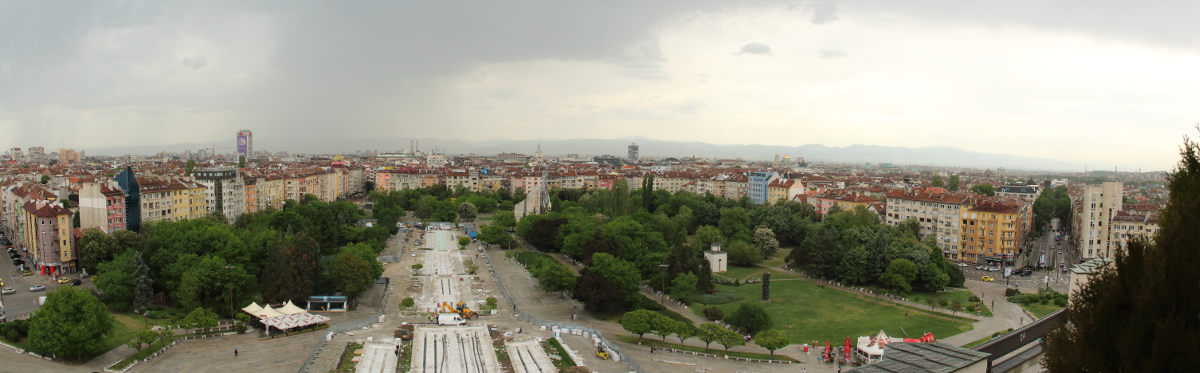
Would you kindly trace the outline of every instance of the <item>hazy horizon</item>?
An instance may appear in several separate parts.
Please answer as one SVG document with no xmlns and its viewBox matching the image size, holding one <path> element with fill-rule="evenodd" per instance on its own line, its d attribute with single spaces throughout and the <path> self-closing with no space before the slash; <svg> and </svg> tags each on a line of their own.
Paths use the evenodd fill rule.
<svg viewBox="0 0 1200 373">
<path fill-rule="evenodd" d="M 91 149 L 182 144 L 233 144 L 235 130 L 246 128 L 255 132 L 255 148 L 296 152 L 355 151 L 362 139 L 398 139 L 402 148 L 410 138 L 546 140 L 643 138 L 722 145 L 751 144 L 908 147 L 947 147 L 988 154 L 1003 154 L 1104 168 L 1169 170 L 1175 164 L 1181 139 L 1196 126 L 1195 103 L 1200 101 L 1200 32 L 1189 15 L 1200 13 L 1200 3 L 1173 0 L 1152 7 L 1139 4 L 1069 1 L 1016 4 L 863 1 L 859 2 L 765 0 L 745 3 L 698 1 L 571 3 L 535 1 L 512 4 L 257 2 L 44 3 L 8 1 L 0 10 L 0 146 Z"/>
</svg>

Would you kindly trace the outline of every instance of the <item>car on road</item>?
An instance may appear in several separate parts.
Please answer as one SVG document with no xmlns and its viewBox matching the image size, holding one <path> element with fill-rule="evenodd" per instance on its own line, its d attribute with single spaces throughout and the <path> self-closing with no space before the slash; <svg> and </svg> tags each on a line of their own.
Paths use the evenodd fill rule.
<svg viewBox="0 0 1200 373">
<path fill-rule="evenodd" d="M 23 276 L 32 276 L 33 274 L 32 270 L 26 269 L 20 273 Z"/>
<path fill-rule="evenodd" d="M 5 288 L 2 290 L 0 290 L 0 294 L 7 295 L 16 293 L 15 289 L 11 288 Z"/>
<path fill-rule="evenodd" d="M 5 284 L 6 283 L 2 280 L 4 279 L 0 279 L 0 287 L 3 287 Z"/>
<path fill-rule="evenodd" d="M 45 290 L 45 286 L 41 285 L 34 285 L 29 287 L 29 291 L 32 292 L 44 291 Z"/>
<path fill-rule="evenodd" d="M 981 276 L 980 279 L 985 282 L 994 282 L 994 278 L 990 277 L 992 276 L 988 276 L 984 275 L 986 276 Z"/>
<path fill-rule="evenodd" d="M 56 278 L 56 282 L 59 284 L 66 284 L 70 283 L 71 280 L 66 276 L 59 276 Z"/>
<path fill-rule="evenodd" d="M 70 283 L 71 286 L 80 286 L 82 283 L 82 281 L 78 279 L 74 279 L 76 280 L 72 280 Z"/>
</svg>

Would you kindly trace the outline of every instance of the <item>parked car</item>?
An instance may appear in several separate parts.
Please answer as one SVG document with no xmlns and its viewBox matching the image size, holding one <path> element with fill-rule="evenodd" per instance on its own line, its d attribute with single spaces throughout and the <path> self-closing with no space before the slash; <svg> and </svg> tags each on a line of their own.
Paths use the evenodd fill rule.
<svg viewBox="0 0 1200 373">
<path fill-rule="evenodd" d="M 0 279 L 0 287 L 3 287 L 5 284 L 6 283 L 2 280 L 4 279 Z"/>
<path fill-rule="evenodd" d="M 57 283 L 62 284 L 67 284 L 71 281 L 67 276 L 63 276 L 59 275 L 61 276 L 57 276 L 56 281 Z"/>
<path fill-rule="evenodd" d="M 30 286 L 29 291 L 32 292 L 44 291 L 45 290 L 45 286 L 41 285 L 32 285 L 34 286 Z"/>
<path fill-rule="evenodd" d="M 16 293 L 15 289 L 11 288 L 3 288 L 3 290 L 0 290 L 0 294 L 7 295 Z"/>
<path fill-rule="evenodd" d="M 21 272 L 22 277 L 23 276 L 32 276 L 33 274 L 32 270 L 26 269 Z"/>
<path fill-rule="evenodd" d="M 985 282 L 994 282 L 994 278 L 990 277 L 992 276 L 988 276 L 984 275 L 986 276 L 981 276 L 980 279 Z"/>
<path fill-rule="evenodd" d="M 72 280 L 70 283 L 71 286 L 80 286 L 82 283 L 82 281 L 78 279 L 74 279 L 76 280 Z"/>
</svg>

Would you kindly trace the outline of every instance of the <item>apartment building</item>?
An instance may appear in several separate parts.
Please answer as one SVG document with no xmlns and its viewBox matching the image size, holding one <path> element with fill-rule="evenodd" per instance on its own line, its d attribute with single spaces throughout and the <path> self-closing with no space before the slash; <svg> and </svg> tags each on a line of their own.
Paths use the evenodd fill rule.
<svg viewBox="0 0 1200 373">
<path fill-rule="evenodd" d="M 971 194 L 963 192 L 949 192 L 942 188 L 932 187 L 917 191 L 910 191 L 898 190 L 887 193 L 885 223 L 895 226 L 910 218 L 918 221 L 922 238 L 932 236 L 936 238 L 937 245 L 948 258 L 957 255 L 961 245 L 961 215 L 970 205 Z"/>
<path fill-rule="evenodd" d="M 22 221 L 27 233 L 23 239 L 22 246 L 28 249 L 28 254 L 35 268 L 43 275 L 53 276 L 59 273 L 75 273 L 78 263 L 71 226 L 71 211 L 63 207 L 61 203 L 42 200 L 25 202 L 22 211 Z"/>
<path fill-rule="evenodd" d="M 1086 185 L 1079 189 L 1079 208 L 1075 210 L 1076 214 L 1074 228 L 1081 257 L 1087 259 L 1100 257 L 1112 259 L 1118 246 L 1114 241 L 1113 219 L 1122 209 L 1123 199 L 1123 182 L 1105 182 L 1099 185 Z"/>
<path fill-rule="evenodd" d="M 781 200 L 791 200 L 794 196 L 805 193 L 802 181 L 794 179 L 778 179 L 768 185 L 767 190 L 767 204 L 774 204 Z"/>
<path fill-rule="evenodd" d="M 205 198 L 206 214 L 219 211 L 225 215 L 229 222 L 235 222 L 237 217 L 246 212 L 246 203 L 245 184 L 239 172 L 235 168 L 225 167 L 221 168 L 206 168 L 197 170 L 192 174 L 195 181 L 205 187 Z"/>
<path fill-rule="evenodd" d="M 86 182 L 81 185 L 79 193 L 79 201 L 80 229 L 97 228 L 106 233 L 111 233 L 115 231 L 125 229 L 125 195 L 115 180 L 103 180 L 96 182 Z"/>
<path fill-rule="evenodd" d="M 823 216 L 827 215 L 831 209 L 835 206 L 844 211 L 848 210 L 852 210 L 859 206 L 870 209 L 872 205 L 877 204 L 879 201 L 863 193 L 842 191 L 838 190 L 832 190 L 806 199 L 812 206 Z"/>
<path fill-rule="evenodd" d="M 948 259 L 960 259 L 966 262 L 985 264 L 995 264 L 1003 261 L 1012 266 L 1012 260 L 1019 252 L 1021 242 L 1031 223 L 1031 204 L 1022 199 L 1007 197 L 980 198 L 961 213 L 961 224 L 960 228 L 961 250 Z"/>
<path fill-rule="evenodd" d="M 779 179 L 779 175 L 771 171 L 757 171 L 749 173 L 748 177 L 747 190 L 746 195 L 748 196 L 751 203 L 760 204 L 768 203 L 768 186 L 773 182 Z"/>
<path fill-rule="evenodd" d="M 1160 230 L 1158 223 L 1159 214 L 1155 212 L 1119 211 L 1113 218 L 1112 225 L 1112 232 L 1113 236 L 1110 239 L 1114 242 L 1114 246 L 1121 249 L 1127 249 L 1129 241 L 1135 238 L 1141 238 L 1145 240 L 1152 240 L 1156 237 Z"/>
</svg>

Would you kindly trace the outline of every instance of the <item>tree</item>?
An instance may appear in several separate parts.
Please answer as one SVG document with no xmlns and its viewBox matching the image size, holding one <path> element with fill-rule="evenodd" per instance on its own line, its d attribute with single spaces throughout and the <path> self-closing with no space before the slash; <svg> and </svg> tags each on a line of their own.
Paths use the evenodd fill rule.
<svg viewBox="0 0 1200 373">
<path fill-rule="evenodd" d="M 720 336 L 726 331 L 724 328 L 717 324 L 713 323 L 706 323 L 700 325 L 696 330 L 696 336 L 706 344 L 705 349 L 707 351 L 711 343 L 715 341 L 719 341 Z"/>
<path fill-rule="evenodd" d="M 1047 338 L 1043 364 L 1050 372 L 1127 371 L 1200 371 L 1200 342 L 1200 289 L 1195 285 L 1200 283 L 1200 252 L 1196 251 L 1196 243 L 1200 240 L 1200 197 L 1200 146 L 1186 138 L 1180 152 L 1182 159 L 1168 178 L 1166 207 L 1159 214 L 1160 232 L 1151 240 L 1133 239 L 1124 250 L 1118 250 L 1113 264 L 1092 277 L 1072 298 L 1067 309 L 1069 324 L 1052 331 Z"/>
<path fill-rule="evenodd" d="M 934 187 L 945 187 L 945 184 L 942 177 L 939 175 L 934 175 L 931 180 L 931 186 Z"/>
<path fill-rule="evenodd" d="M 136 336 L 127 343 L 126 345 L 138 351 L 140 351 L 143 345 L 149 346 L 159 339 L 159 335 L 157 332 L 150 330 L 142 330 L 137 332 Z"/>
<path fill-rule="evenodd" d="M 755 344 L 769 350 L 771 357 L 773 357 L 773 352 L 790 344 L 790 339 L 784 332 L 777 330 L 766 330 L 755 335 L 754 340 Z"/>
<path fill-rule="evenodd" d="M 90 293 L 74 287 L 62 287 L 48 293 L 46 301 L 31 317 L 28 336 L 30 346 L 34 351 L 74 359 L 99 352 L 103 347 L 102 337 L 112 330 L 114 321 L 105 306 Z"/>
<path fill-rule="evenodd" d="M 702 225 L 697 228 L 691 242 L 694 247 L 699 251 L 707 250 L 715 243 L 720 243 L 724 241 L 724 239 L 719 229 L 710 225 Z"/>
<path fill-rule="evenodd" d="M 656 312 L 657 317 L 651 319 L 651 325 L 652 333 L 661 337 L 665 343 L 666 337 L 673 333 L 677 327 L 676 323 L 681 323 L 671 318 Z"/>
<path fill-rule="evenodd" d="M 461 249 L 465 249 L 465 247 L 471 243 L 471 239 L 469 237 L 463 236 L 458 239 L 458 245 Z"/>
<path fill-rule="evenodd" d="M 508 250 L 516 246 L 516 241 L 506 230 L 495 223 L 482 227 L 478 236 L 478 239 L 487 243 L 499 246 L 503 249 Z"/>
<path fill-rule="evenodd" d="M 674 320 L 674 328 L 673 330 L 675 334 L 679 339 L 681 344 L 687 339 L 697 334 L 697 329 L 687 323 L 680 321 Z"/>
<path fill-rule="evenodd" d="M 960 180 L 959 175 L 955 174 L 950 176 L 948 180 L 947 187 L 948 191 L 958 191 L 960 188 Z"/>
<path fill-rule="evenodd" d="M 760 250 L 741 240 L 737 240 L 728 244 L 725 250 L 728 252 L 729 264 L 741 266 L 753 266 L 763 260 Z"/>
<path fill-rule="evenodd" d="M 745 345 L 745 341 L 741 335 L 733 331 L 725 329 L 721 329 L 721 332 L 719 332 L 718 339 L 719 343 L 723 345 L 726 353 L 730 347 Z"/>
<path fill-rule="evenodd" d="M 50 179 L 51 179 L 49 175 L 42 174 L 40 181 L 40 184 L 47 184 Z"/>
<path fill-rule="evenodd" d="M 218 315 L 212 311 L 209 310 L 202 307 L 197 307 L 191 311 L 183 318 L 178 323 L 185 328 L 200 329 L 206 329 L 216 327 L 218 324 Z"/>
<path fill-rule="evenodd" d="M 150 270 L 144 260 L 141 252 L 134 251 L 134 260 L 133 264 L 134 270 L 134 302 L 133 307 L 139 310 L 143 310 L 150 304 L 153 293 L 153 281 L 150 276 Z"/>
<path fill-rule="evenodd" d="M 837 278 L 844 282 L 852 284 L 863 284 L 875 280 L 869 277 L 868 270 L 870 265 L 871 254 L 865 246 L 855 246 L 845 252 L 837 271 Z"/>
<path fill-rule="evenodd" d="M 990 184 L 978 184 L 980 185 L 975 185 L 970 188 L 971 192 L 982 195 L 991 196 L 995 196 L 995 187 Z"/>
<path fill-rule="evenodd" d="M 654 319 L 662 316 L 656 312 L 643 309 L 626 312 L 621 318 L 619 322 L 623 329 L 633 334 L 638 335 L 640 344 L 643 335 L 652 331 L 652 323 Z"/>
<path fill-rule="evenodd" d="M 266 258 L 259 280 L 260 291 L 267 302 L 282 302 L 303 299 L 312 293 L 318 281 L 320 253 L 312 239 L 302 235 L 282 235 L 271 244 L 266 254 Z"/>
<path fill-rule="evenodd" d="M 772 325 L 770 316 L 760 304 L 749 302 L 742 302 L 739 306 L 727 319 L 728 324 L 736 328 L 745 334 L 754 335 Z"/>
<path fill-rule="evenodd" d="M 98 264 L 112 259 L 120 250 L 116 239 L 97 228 L 89 228 L 84 231 L 78 242 L 79 250 L 79 261 L 81 266 L 90 273 L 97 274 Z"/>
<path fill-rule="evenodd" d="M 135 296 L 135 290 L 137 281 L 135 275 L 137 268 L 135 264 L 134 251 L 128 251 L 117 256 L 110 261 L 99 264 L 97 272 L 93 280 L 96 286 L 101 292 L 106 303 L 116 311 L 127 311 L 133 308 Z"/>
<path fill-rule="evenodd" d="M 592 256 L 592 264 L 583 269 L 577 282 L 573 294 L 576 299 L 584 302 L 585 308 L 592 312 L 603 313 L 611 313 L 625 310 L 630 308 L 637 293 L 641 279 L 640 273 L 632 263 L 614 257 L 607 253 L 597 253 Z"/>
<path fill-rule="evenodd" d="M 653 212 L 655 208 L 654 200 L 653 196 L 654 192 L 654 177 L 651 173 L 643 178 L 643 184 L 641 190 L 641 196 L 643 207 L 648 211 Z"/>
<path fill-rule="evenodd" d="M 196 163 L 194 159 L 188 159 L 185 163 L 185 167 L 184 172 L 185 176 L 191 176 L 195 168 Z"/>
<path fill-rule="evenodd" d="M 245 168 L 246 166 L 246 157 L 243 155 L 239 155 L 238 162 L 238 168 Z"/>
<path fill-rule="evenodd" d="M 328 277 L 336 285 L 338 290 L 354 298 L 358 295 L 372 286 L 380 271 L 374 269 L 380 265 L 375 259 L 368 260 L 357 254 L 352 250 L 343 249 L 330 261 Z"/>
<path fill-rule="evenodd" d="M 470 202 L 463 202 L 458 205 L 457 212 L 458 216 L 463 220 L 468 221 L 474 221 L 478 215 L 478 211 L 477 206 Z"/>
<path fill-rule="evenodd" d="M 690 303 L 690 301 L 697 291 L 697 276 L 690 272 L 677 274 L 673 280 L 672 279 L 669 293 L 671 297 L 685 303 Z"/>
<path fill-rule="evenodd" d="M 779 248 L 780 244 L 776 238 L 775 233 L 769 228 L 761 225 L 755 228 L 753 239 L 754 246 L 759 250 L 763 258 L 768 258 L 773 256 Z"/>
<path fill-rule="evenodd" d="M 541 265 L 533 269 L 531 273 L 538 281 L 539 285 L 544 291 L 551 292 L 558 292 L 561 294 L 573 290 L 576 284 L 577 278 L 573 272 L 568 268 L 562 265 Z"/>
<path fill-rule="evenodd" d="M 916 279 L 918 271 L 916 264 L 907 259 L 901 258 L 892 260 L 887 267 L 887 269 L 880 277 L 881 285 L 892 289 L 902 294 L 911 291 L 911 283 Z"/>
</svg>

